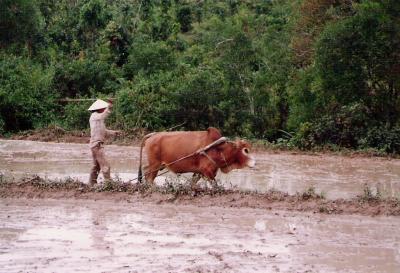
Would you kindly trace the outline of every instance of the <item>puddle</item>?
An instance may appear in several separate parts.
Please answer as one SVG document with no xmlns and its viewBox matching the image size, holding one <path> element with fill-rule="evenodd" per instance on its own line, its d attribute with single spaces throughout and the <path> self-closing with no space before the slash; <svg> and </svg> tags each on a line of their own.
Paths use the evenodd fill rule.
<svg viewBox="0 0 400 273">
<path fill-rule="evenodd" d="M 259 152 L 255 154 L 257 161 L 256 169 L 248 169 L 236 170 L 228 174 L 219 173 L 217 177 L 226 187 L 236 187 L 240 189 L 264 192 L 273 189 L 293 194 L 304 191 L 311 187 L 315 188 L 317 192 L 323 192 L 327 199 L 350 198 L 362 194 L 364 185 L 368 184 L 374 191 L 379 190 L 383 196 L 400 197 L 400 160 L 396 159 L 374 158 L 355 158 L 327 155 L 295 155 L 288 153 L 276 153 Z M 87 182 L 91 161 L 88 145 L 84 144 L 55 143 L 9 140 L 0 140 L 0 173 L 17 177 L 21 177 L 27 174 L 38 174 L 49 179 L 72 177 Z M 138 147 L 106 145 L 106 153 L 111 165 L 113 176 L 117 176 L 125 182 L 136 178 L 138 165 L 139 151 Z M 158 177 L 156 181 L 159 185 L 164 182 L 166 177 Z"/>
<path fill-rule="evenodd" d="M 14 200 L 0 199 L 0 266 L 3 272 L 176 272 L 395 272 L 400 266 L 400 219 L 393 217 L 330 216 L 318 214 L 283 212 L 268 213 L 264 210 L 256 209 L 249 209 L 163 205 L 144 203 L 123 204 L 106 201 L 60 200 Z"/>
</svg>

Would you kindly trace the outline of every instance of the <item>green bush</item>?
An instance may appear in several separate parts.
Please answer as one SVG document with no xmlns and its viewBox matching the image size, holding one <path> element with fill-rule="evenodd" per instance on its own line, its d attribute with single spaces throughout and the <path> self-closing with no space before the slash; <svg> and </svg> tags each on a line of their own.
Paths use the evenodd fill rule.
<svg viewBox="0 0 400 273">
<path fill-rule="evenodd" d="M 368 127 L 367 125 L 369 118 L 364 107 L 360 104 L 354 104 L 349 106 L 344 106 L 335 113 L 330 115 L 326 114 L 319 118 L 314 120 L 314 122 L 306 122 L 302 123 L 294 138 L 291 140 L 297 147 L 308 149 L 317 146 L 323 146 L 329 144 L 333 144 L 345 147 L 357 147 L 359 142 L 365 135 Z"/>
<path fill-rule="evenodd" d="M 40 34 L 44 25 L 44 21 L 38 9 L 37 1 L 29 0 L 2 0 L 0 3 L 1 8 L 0 9 L 0 48 L 3 46 L 9 46 L 13 42 L 22 44 L 27 43 L 31 46 L 35 36 Z"/>
<path fill-rule="evenodd" d="M 383 126 L 378 126 L 368 129 L 366 136 L 359 141 L 360 148 L 366 148 L 373 147 L 387 153 L 400 153 L 400 126 L 398 126 L 391 128 L 385 125 L 381 125 Z"/>
<path fill-rule="evenodd" d="M 52 69 L 45 69 L 40 65 L 36 64 L 30 60 L 22 57 L 8 56 L 2 55 L 0 59 L 0 113 L 1 127 L 6 131 L 14 131 L 30 129 L 37 127 L 45 126 L 51 122 L 54 118 L 55 102 L 55 95 L 52 89 L 53 73 Z"/>
<path fill-rule="evenodd" d="M 185 123 L 185 128 L 191 130 L 204 129 L 210 126 L 221 127 L 224 125 L 224 120 L 228 113 L 224 113 L 221 106 L 224 99 L 223 86 L 224 79 L 220 72 L 216 70 L 210 69 L 196 70 L 198 69 L 190 69 L 185 72 L 183 76 L 176 79 L 169 87 L 171 95 L 170 100 L 171 107 L 168 108 L 166 114 L 177 124 Z"/>
<path fill-rule="evenodd" d="M 64 108 L 64 112 L 62 122 L 63 127 L 67 129 L 84 129 L 89 128 L 89 122 L 90 112 L 87 110 L 93 102 L 88 101 L 90 102 L 76 102 L 78 103 L 72 102 L 67 104 Z"/>
<path fill-rule="evenodd" d="M 169 106 L 170 107 L 165 86 L 169 80 L 168 74 L 161 74 L 157 76 L 150 77 L 139 74 L 136 78 L 135 82 L 129 82 L 115 94 L 117 98 L 115 105 L 116 121 L 118 126 L 124 129 L 145 128 L 152 130 L 158 130 L 163 128 L 172 122 L 163 114 Z"/>
<path fill-rule="evenodd" d="M 133 43 L 129 53 L 128 60 L 124 67 L 125 76 L 130 79 L 134 78 L 139 72 L 149 75 L 159 73 L 171 69 L 175 64 L 175 59 L 173 54 L 173 50 L 163 41 L 157 42 L 152 42 L 146 39 L 138 39 Z"/>
<path fill-rule="evenodd" d="M 180 24 L 181 28 L 180 26 L 182 32 L 187 32 L 192 29 L 192 10 L 190 6 L 181 6 L 177 12 L 177 20 Z"/>
<path fill-rule="evenodd" d="M 118 86 L 116 83 L 110 84 L 115 81 L 111 66 L 104 62 L 90 58 L 85 58 L 71 61 L 65 60 L 60 61 L 55 67 L 55 75 L 54 84 L 56 89 L 60 94 L 61 96 L 66 97 L 88 96 L 92 94 L 91 90 L 97 90 L 98 92 L 109 93 L 115 90 Z"/>
<path fill-rule="evenodd" d="M 309 122 L 305 122 L 301 124 L 299 129 L 294 136 L 290 139 L 289 143 L 301 149 L 310 149 L 314 147 L 316 143 L 315 142 L 313 127 L 312 128 L 313 125 Z"/>
</svg>

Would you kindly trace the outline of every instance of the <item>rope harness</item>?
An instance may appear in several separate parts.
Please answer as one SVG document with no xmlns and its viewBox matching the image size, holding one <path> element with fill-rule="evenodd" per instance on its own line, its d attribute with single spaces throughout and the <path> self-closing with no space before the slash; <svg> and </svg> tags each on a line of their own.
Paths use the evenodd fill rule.
<svg viewBox="0 0 400 273">
<path fill-rule="evenodd" d="M 166 164 L 164 164 L 160 167 L 156 169 L 149 171 L 148 171 L 142 175 L 144 176 L 153 172 L 159 171 L 169 166 L 188 158 L 192 157 L 196 155 L 203 155 L 211 162 L 216 166 L 218 164 L 205 152 L 208 150 L 213 147 L 225 142 L 227 142 L 227 138 L 223 137 L 221 137 L 212 143 L 202 148 L 201 148 L 194 152 L 190 154 L 171 162 Z M 127 182 L 131 182 L 139 179 L 139 177 L 133 178 Z M 161 173 L 156 176 L 157 177 L 169 172 L 169 170 L 166 171 Z M 224 155 L 222 154 L 221 154 L 225 162 L 225 163 L 227 167 L 227 163 Z"/>
</svg>

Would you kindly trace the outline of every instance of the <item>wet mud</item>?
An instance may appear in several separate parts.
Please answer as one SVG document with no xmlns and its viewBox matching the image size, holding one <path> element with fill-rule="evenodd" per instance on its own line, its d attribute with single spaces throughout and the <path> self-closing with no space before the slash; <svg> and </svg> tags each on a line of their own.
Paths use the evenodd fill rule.
<svg viewBox="0 0 400 273">
<path fill-rule="evenodd" d="M 364 217 L 352 215 L 342 216 L 292 212 L 275 210 L 271 212 L 259 209 L 241 208 L 201 207 L 190 205 L 157 204 L 145 202 L 118 202 L 103 200 L 69 200 L 65 199 L 51 200 L 0 199 L 0 267 L 2 272 L 396 272 L 400 266 L 400 232 L 399 234 L 400 221 L 398 217 Z"/>
<path fill-rule="evenodd" d="M 400 160 L 378 158 L 352 158 L 336 156 L 257 152 L 258 167 L 254 170 L 240 170 L 218 178 L 227 190 L 220 193 L 196 195 L 142 191 L 122 191 L 118 188 L 111 191 L 103 191 L 78 182 L 61 186 L 45 185 L 35 175 L 54 179 L 73 177 L 85 181 L 90 164 L 90 156 L 87 145 L 0 140 L 0 177 L 14 177 L 13 183 L 0 182 L 0 272 L 397 272 L 400 267 L 400 218 L 396 216 L 400 214 L 398 199 L 386 203 L 379 200 L 363 201 L 354 197 L 362 193 L 365 182 L 373 190 L 395 198 L 399 193 Z M 106 146 L 114 174 L 126 181 L 136 177 L 138 147 Z M 324 191 L 328 199 L 303 194 L 311 185 L 319 192 Z M 35 178 L 27 181 L 20 178 L 28 175 Z M 162 184 L 166 177 L 160 177 L 157 184 Z M 270 189 L 283 190 L 276 193 Z"/>
</svg>

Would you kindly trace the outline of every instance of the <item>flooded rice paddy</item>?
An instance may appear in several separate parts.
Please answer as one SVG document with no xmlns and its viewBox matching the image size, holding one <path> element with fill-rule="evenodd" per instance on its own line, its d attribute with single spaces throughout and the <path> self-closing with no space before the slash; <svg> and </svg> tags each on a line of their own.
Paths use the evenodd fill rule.
<svg viewBox="0 0 400 273">
<path fill-rule="evenodd" d="M 315 214 L 280 211 L 268 212 L 259 209 L 180 206 L 167 204 L 159 205 L 153 204 L 79 200 L 28 200 L 0 199 L 0 272 L 7 272 L 397 272 L 400 267 L 400 219 L 395 217 L 372 217 Z"/>
<path fill-rule="evenodd" d="M 400 218 L 383 216 L 374 217 L 342 214 L 334 215 L 243 207 L 202 206 L 151 202 L 138 199 L 99 199 L 81 200 L 72 198 L 44 199 L 16 199 L 0 198 L 0 272 L 338 272 L 400 272 Z M 226 186 L 262 192 L 274 189 L 290 193 L 302 192 L 311 186 L 331 199 L 353 197 L 361 193 L 365 183 L 392 197 L 398 195 L 400 180 L 400 161 L 381 158 L 354 158 L 326 155 L 298 155 L 287 153 L 256 152 L 257 168 L 239 170 L 218 177 Z M 87 145 L 74 144 L 0 140 L 0 174 L 17 178 L 33 173 L 50 178 L 62 178 L 71 177 L 87 180 L 91 159 Z M 110 145 L 105 148 L 114 174 L 127 181 L 136 177 L 139 147 L 131 147 Z M 157 183 L 162 183 L 165 178 L 161 177 Z"/>
<path fill-rule="evenodd" d="M 264 192 L 273 189 L 292 194 L 303 192 L 313 186 L 318 193 L 323 192 L 327 199 L 350 198 L 362 194 L 365 185 L 380 192 L 383 196 L 400 197 L 400 160 L 395 159 L 359 157 L 354 158 L 331 155 L 302 155 L 285 152 L 278 153 L 266 152 L 255 152 L 257 162 L 256 169 L 248 169 L 236 170 L 228 174 L 219 173 L 217 177 L 227 188 L 236 187 L 240 189 Z M 84 144 L 58 143 L 50 143 L 14 140 L 0 140 L 0 172 L 8 176 L 21 177 L 30 174 L 38 174 L 44 177 L 52 178 L 64 178 L 68 177 L 77 178 L 83 181 L 87 181 L 91 163 L 91 157 L 88 145 Z M 126 146 L 106 145 L 106 153 L 111 165 L 113 176 L 117 176 L 125 182 L 136 178 L 139 158 L 139 148 Z M 156 181 L 161 184 L 166 177 L 158 177 Z"/>
</svg>

